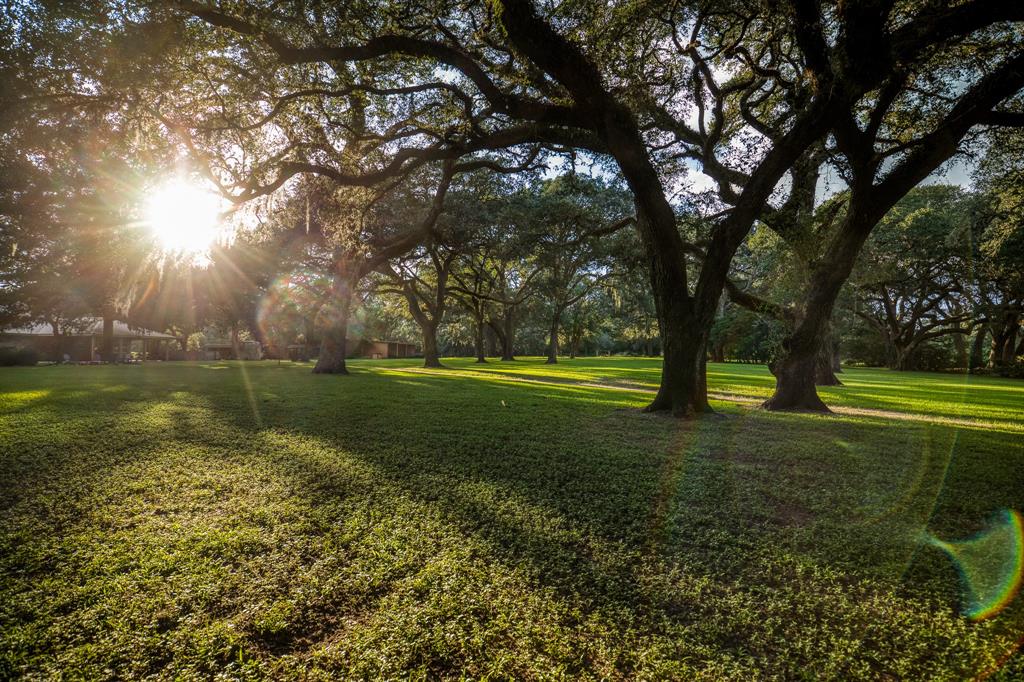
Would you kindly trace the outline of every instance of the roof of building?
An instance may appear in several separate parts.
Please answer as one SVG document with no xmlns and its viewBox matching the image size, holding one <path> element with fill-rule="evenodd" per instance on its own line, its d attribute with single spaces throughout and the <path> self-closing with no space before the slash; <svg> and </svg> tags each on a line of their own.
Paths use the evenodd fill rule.
<svg viewBox="0 0 1024 682">
<path fill-rule="evenodd" d="M 222 349 L 230 349 L 234 347 L 230 340 L 213 340 L 204 342 L 203 347 L 208 350 L 213 349 L 217 350 Z M 243 347 L 247 345 L 257 344 L 258 342 L 254 340 L 238 340 L 238 347 Z"/>
<path fill-rule="evenodd" d="M 115 319 L 113 333 L 114 338 L 134 338 L 177 340 L 177 337 L 163 333 L 139 327 L 130 326 L 124 322 Z M 70 329 L 65 331 L 65 336 L 103 336 L 103 320 L 99 318 L 85 318 Z M 33 336 L 52 336 L 54 330 L 50 324 L 41 323 L 23 327 L 0 330 L 0 335 Z"/>
</svg>

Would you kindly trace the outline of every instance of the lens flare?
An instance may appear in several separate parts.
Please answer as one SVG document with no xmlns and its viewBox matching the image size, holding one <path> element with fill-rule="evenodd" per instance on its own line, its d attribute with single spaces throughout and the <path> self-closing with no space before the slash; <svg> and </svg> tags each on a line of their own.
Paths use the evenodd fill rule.
<svg viewBox="0 0 1024 682">
<path fill-rule="evenodd" d="M 280 349 L 293 342 L 296 331 L 305 331 L 306 321 L 311 320 L 329 295 L 330 280 L 322 275 L 314 272 L 298 271 L 281 276 L 271 283 L 259 304 L 257 319 L 264 338 L 274 347 Z"/>
<path fill-rule="evenodd" d="M 989 528 L 973 537 L 962 541 L 943 541 L 929 534 L 925 535 L 928 543 L 944 551 L 954 563 L 960 575 L 964 593 L 964 614 L 977 621 L 995 615 L 1012 601 L 1020 588 L 1024 566 L 1024 525 L 1020 512 L 1013 510 L 1002 510 Z"/>
<path fill-rule="evenodd" d="M 297 271 L 282 276 L 273 281 L 259 303 L 257 321 L 264 338 L 278 353 L 285 354 L 288 345 L 294 343 L 300 332 L 303 336 L 315 334 L 317 330 L 337 324 L 341 309 L 332 292 L 331 279 L 322 274 L 309 271 Z M 365 314 L 358 305 L 358 297 L 353 296 L 352 304 L 347 313 L 347 339 L 361 339 L 365 334 Z"/>
</svg>

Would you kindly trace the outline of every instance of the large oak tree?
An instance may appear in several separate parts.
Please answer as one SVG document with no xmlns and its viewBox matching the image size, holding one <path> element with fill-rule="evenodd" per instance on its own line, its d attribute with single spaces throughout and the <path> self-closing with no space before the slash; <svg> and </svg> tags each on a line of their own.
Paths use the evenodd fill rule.
<svg viewBox="0 0 1024 682">
<path fill-rule="evenodd" d="M 812 146 L 828 139 L 844 162 L 851 188 L 851 208 L 817 263 L 799 323 L 788 339 L 772 408 L 820 407 L 808 374 L 835 298 L 869 230 L 890 205 L 953 153 L 968 130 L 987 121 L 1024 83 L 1016 22 L 1024 18 L 1024 7 L 999 0 L 819 2 L 813 0 L 632 3 L 576 2 L 539 6 L 529 0 L 405 3 L 383 1 L 335 5 L 249 1 L 213 3 L 180 0 L 160 9 L 118 17 L 117 31 L 144 25 L 152 35 L 174 37 L 156 71 L 161 86 L 140 99 L 175 133 L 235 202 L 274 192 L 300 174 L 319 174 L 340 186 L 387 187 L 432 164 L 479 158 L 486 152 L 508 152 L 527 160 L 537 149 L 581 151 L 609 160 L 634 195 L 638 233 L 645 251 L 664 349 L 662 385 L 649 409 L 691 414 L 708 410 L 703 369 L 705 346 L 733 255 L 757 220 L 784 203 L 791 170 Z M 699 244 L 681 237 L 671 199 L 683 164 L 695 165 L 714 180 L 722 209 Z M 957 86 L 937 98 L 925 87 L 926 108 L 911 106 L 930 72 Z M 942 64 L 966 64 L 952 81 Z M 893 112 L 915 112 L 908 125 Z"/>
</svg>

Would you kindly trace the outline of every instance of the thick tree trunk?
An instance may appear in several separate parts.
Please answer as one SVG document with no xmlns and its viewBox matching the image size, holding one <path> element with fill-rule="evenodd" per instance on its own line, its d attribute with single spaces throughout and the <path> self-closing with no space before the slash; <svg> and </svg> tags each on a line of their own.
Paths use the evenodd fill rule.
<svg viewBox="0 0 1024 682">
<path fill-rule="evenodd" d="M 686 295 L 688 289 L 684 259 L 665 257 L 675 249 L 674 240 L 665 238 L 678 236 L 674 226 L 669 234 L 669 224 L 674 225 L 674 215 L 657 201 L 661 194 L 645 202 L 640 195 L 650 192 L 651 188 L 644 188 L 634 181 L 630 183 L 636 197 L 637 228 L 649 256 L 648 265 L 661 340 L 662 360 L 662 378 L 655 400 L 644 409 L 648 412 L 668 412 L 675 416 L 690 417 L 713 411 L 707 400 L 705 348 L 714 310 L 721 293 L 721 286 L 707 295 L 712 301 L 699 301 Z M 708 308 L 706 319 L 701 319 L 697 311 Z M 656 180 L 652 179 L 652 189 L 659 189 Z"/>
<path fill-rule="evenodd" d="M 772 397 L 762 405 L 765 409 L 780 410 L 830 412 L 817 393 L 814 380 L 817 357 L 816 349 L 809 352 L 806 347 L 801 347 L 797 352 L 791 351 L 778 361 L 774 368 L 776 379 L 776 388 Z"/>
<path fill-rule="evenodd" d="M 987 332 L 987 325 L 983 324 L 978 326 L 973 342 L 972 340 L 969 362 L 969 368 L 972 370 L 984 367 L 985 363 L 983 356 L 984 344 Z"/>
<path fill-rule="evenodd" d="M 819 386 L 841 386 L 842 382 L 835 375 L 833 367 L 834 365 L 834 344 L 832 330 L 829 328 L 821 342 L 818 351 L 815 366 L 815 384 Z"/>
<path fill-rule="evenodd" d="M 560 320 L 562 312 L 560 308 L 556 308 L 553 315 L 549 332 L 549 343 L 546 364 L 557 364 L 558 346 L 558 336 L 560 325 Z"/>
<path fill-rule="evenodd" d="M 441 363 L 438 348 L 436 330 L 436 324 L 429 323 L 425 323 L 421 325 L 423 337 L 424 367 L 431 368 L 442 368 L 443 364 Z"/>
<path fill-rule="evenodd" d="M 830 348 L 824 346 L 818 350 L 815 366 L 815 384 L 818 386 L 841 386 L 842 382 L 835 375 L 833 368 L 833 355 Z"/>
<path fill-rule="evenodd" d="M 648 412 L 666 411 L 676 416 L 693 416 L 712 411 L 707 399 L 705 343 L 707 331 L 693 322 L 687 301 L 677 296 L 662 296 L 659 307 L 666 322 L 662 323 L 662 356 L 663 364 L 661 384 L 653 402 L 644 409 Z"/>
<path fill-rule="evenodd" d="M 502 320 L 503 333 L 501 337 L 502 349 L 501 361 L 515 361 L 513 350 L 514 330 L 514 323 L 511 309 L 507 309 Z"/>
<path fill-rule="evenodd" d="M 327 321 L 322 336 L 319 356 L 313 370 L 313 374 L 336 374 L 347 375 L 346 359 L 347 351 L 347 325 L 350 311 L 353 283 L 343 274 L 339 273 L 334 276 L 332 301 L 328 305 L 325 317 Z"/>
<path fill-rule="evenodd" d="M 829 245 L 827 255 L 820 262 L 810 277 L 805 306 L 793 332 L 783 341 L 784 357 L 780 359 L 776 376 L 776 388 L 773 396 L 763 404 L 764 409 L 830 412 L 818 395 L 814 383 L 818 352 L 828 330 L 834 306 L 842 286 L 851 273 L 855 261 L 876 220 L 873 204 L 869 206 L 872 210 L 863 209 L 855 192 L 850 211 L 852 221 L 841 225 L 837 235 Z"/>
<path fill-rule="evenodd" d="M 103 312 L 103 321 L 101 351 L 101 356 L 104 362 L 115 362 L 114 351 L 114 322 L 113 311 L 109 308 L 105 308 Z"/>
<path fill-rule="evenodd" d="M 406 296 L 410 311 L 414 319 L 420 328 L 423 340 L 424 367 L 431 368 L 442 368 L 437 341 L 437 329 L 440 323 L 441 316 L 436 313 L 432 316 L 422 310 L 413 294 L 407 292 Z"/>
<path fill-rule="evenodd" d="M 252 311 L 245 323 L 253 340 L 257 342 L 260 348 L 265 352 L 270 348 L 265 334 L 259 320 L 259 305 L 253 307 Z"/>
<path fill-rule="evenodd" d="M 915 368 L 914 349 L 909 347 L 899 347 L 897 350 L 896 359 L 894 367 L 897 371 L 911 371 Z"/>
<path fill-rule="evenodd" d="M 1002 364 L 1003 350 L 1006 339 L 1006 335 L 1003 328 L 994 327 L 992 331 L 992 339 L 990 345 L 988 367 L 996 367 Z"/>
<path fill-rule="evenodd" d="M 58 323 L 54 321 L 50 321 L 53 337 L 53 360 L 57 363 L 63 362 L 63 336 L 60 332 L 60 327 Z"/>
<path fill-rule="evenodd" d="M 1006 310 L 994 322 L 991 326 L 992 339 L 989 356 L 989 366 L 994 367 L 1012 363 L 1014 359 L 1014 354 L 1016 347 L 1016 338 L 1019 325 L 1019 314 L 1012 310 Z"/>
<path fill-rule="evenodd" d="M 1016 358 L 1015 355 L 1019 325 L 1019 318 L 1015 315 L 1013 321 L 1007 334 L 1007 337 L 1004 343 L 1002 351 L 1002 364 L 1007 365 L 1013 364 Z"/>
<path fill-rule="evenodd" d="M 896 347 L 892 339 L 891 335 L 887 334 L 883 337 L 883 341 L 885 352 L 885 359 L 886 367 L 890 369 L 895 369 L 897 362 L 897 352 Z"/>
<path fill-rule="evenodd" d="M 712 362 L 721 363 L 725 362 L 725 351 L 724 344 L 720 343 L 716 343 L 711 346 L 711 356 Z"/>
<path fill-rule="evenodd" d="M 839 282 L 832 293 L 824 284 L 817 284 L 812 281 L 810 296 L 802 318 L 798 321 L 794 329 L 783 341 L 784 355 L 777 360 L 773 368 L 776 379 L 775 393 L 761 406 L 768 410 L 830 412 L 816 392 L 816 382 L 822 347 L 827 330 Z"/>
<path fill-rule="evenodd" d="M 482 316 L 476 320 L 475 339 L 476 363 L 485 363 L 487 362 L 485 354 L 485 326 Z"/>
<path fill-rule="evenodd" d="M 315 374 L 335 374 L 348 375 L 345 358 L 347 353 L 347 319 L 336 322 L 323 332 L 318 359 L 312 371 Z"/>
</svg>

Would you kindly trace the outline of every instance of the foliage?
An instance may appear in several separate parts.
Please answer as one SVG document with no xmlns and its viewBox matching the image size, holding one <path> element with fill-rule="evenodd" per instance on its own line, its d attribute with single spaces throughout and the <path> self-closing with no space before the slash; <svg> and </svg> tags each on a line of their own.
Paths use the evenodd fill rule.
<svg viewBox="0 0 1024 682">
<path fill-rule="evenodd" d="M 717 319 L 712 329 L 709 341 L 712 349 L 721 349 L 721 361 L 726 359 L 766 364 L 778 356 L 780 343 L 783 335 L 782 325 L 778 321 L 757 315 L 751 311 L 733 305 L 728 307 Z"/>
<path fill-rule="evenodd" d="M 910 369 L 922 362 L 921 368 L 934 367 L 940 362 L 933 349 L 929 360 L 923 359 L 922 343 L 953 334 L 969 334 L 982 303 L 977 296 L 974 244 L 982 230 L 977 209 L 982 198 L 951 186 L 931 185 L 914 189 L 892 209 L 872 232 L 852 279 L 858 293 L 853 310 L 877 331 L 888 353 L 887 365 L 893 368 Z"/>
<path fill-rule="evenodd" d="M 34 350 L 30 348 L 0 346 L 0 366 L 8 367 L 13 366 L 35 366 L 39 361 L 38 353 Z"/>
<path fill-rule="evenodd" d="M 204 332 L 196 332 L 189 335 L 187 339 L 186 346 L 186 351 L 194 352 L 202 350 L 206 342 L 206 338 Z"/>
</svg>

